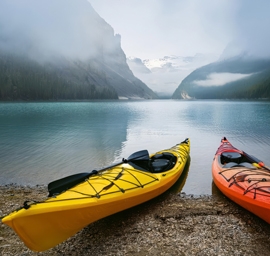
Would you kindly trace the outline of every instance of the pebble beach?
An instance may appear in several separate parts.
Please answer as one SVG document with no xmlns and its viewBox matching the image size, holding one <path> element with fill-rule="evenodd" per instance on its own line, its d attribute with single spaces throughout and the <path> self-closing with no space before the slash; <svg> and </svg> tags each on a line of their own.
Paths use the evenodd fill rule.
<svg viewBox="0 0 270 256">
<path fill-rule="evenodd" d="M 0 230 L 0 255 L 6 256 L 11 255 L 83 255 L 128 255 L 132 256 L 155 255 L 183 255 L 268 255 L 270 251 L 270 225 L 237 205 L 218 192 L 213 195 L 194 196 L 183 193 L 175 193 L 168 191 L 157 198 L 135 207 L 100 220 L 91 224 L 66 241 L 44 252 L 34 252 L 28 249 L 11 228 L 1 223 Z M 44 200 L 48 194 L 45 186 L 26 187 L 14 185 L 0 186 L 0 215 L 3 216 L 21 206 L 25 200 Z"/>
</svg>

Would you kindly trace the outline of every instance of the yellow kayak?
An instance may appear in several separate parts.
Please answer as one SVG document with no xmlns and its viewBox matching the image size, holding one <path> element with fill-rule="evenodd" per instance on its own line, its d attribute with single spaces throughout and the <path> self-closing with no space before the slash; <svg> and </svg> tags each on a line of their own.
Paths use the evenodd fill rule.
<svg viewBox="0 0 270 256">
<path fill-rule="evenodd" d="M 123 159 L 122 162 L 106 168 L 97 171 L 95 170 L 90 173 L 81 173 L 69 176 L 52 182 L 48 185 L 49 197 L 46 201 L 32 203 L 32 204 L 27 203 L 20 209 L 11 213 L 3 218 L 2 222 L 13 228 L 27 247 L 34 251 L 43 251 L 53 247 L 75 234 L 83 228 L 93 222 L 110 215 L 137 205 L 147 201 L 161 194 L 170 188 L 178 179 L 183 171 L 189 157 L 190 147 L 190 142 L 188 138 L 186 140 L 169 149 L 160 151 L 150 156 L 147 150 L 136 152 L 127 159 Z"/>
</svg>

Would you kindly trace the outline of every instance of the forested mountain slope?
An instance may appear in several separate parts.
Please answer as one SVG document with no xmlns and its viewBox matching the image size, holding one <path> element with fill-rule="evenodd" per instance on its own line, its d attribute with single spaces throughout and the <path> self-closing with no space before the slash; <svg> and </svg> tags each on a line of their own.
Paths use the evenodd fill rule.
<svg viewBox="0 0 270 256">
<path fill-rule="evenodd" d="M 194 71 L 184 79 L 174 93 L 172 98 L 177 99 L 189 98 L 204 99 L 247 99 L 270 98 L 270 59 L 257 59 L 245 56 L 238 56 L 233 58 L 216 62 L 202 67 Z"/>
<path fill-rule="evenodd" d="M 121 47 L 121 36 L 114 33 L 114 29 L 98 15 L 87 0 L 66 0 L 50 1 L 42 0 L 38 1 L 28 0 L 25 5 L 19 0 L 2 0 L 0 4 L 0 100 L 37 100 L 100 99 L 137 98 L 157 98 L 156 94 L 141 81 L 133 75 L 126 62 L 126 57 Z"/>
</svg>

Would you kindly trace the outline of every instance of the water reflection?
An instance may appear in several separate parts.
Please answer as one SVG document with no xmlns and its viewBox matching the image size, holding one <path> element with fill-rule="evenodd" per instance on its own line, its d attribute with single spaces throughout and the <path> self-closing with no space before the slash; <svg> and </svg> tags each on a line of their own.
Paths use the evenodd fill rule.
<svg viewBox="0 0 270 256">
<path fill-rule="evenodd" d="M 243 102 L 225 101 L 199 101 L 192 104 L 190 104 L 187 112 L 187 118 L 199 127 L 205 131 L 209 131 L 210 128 L 212 132 L 223 134 L 230 134 L 230 137 L 240 142 L 244 145 L 247 140 L 255 143 L 259 142 L 268 146 L 270 145 L 270 129 L 267 127 L 270 122 L 270 102 L 249 102 L 241 101 Z"/>
<path fill-rule="evenodd" d="M 121 147 L 121 143 L 126 140 L 126 135 L 128 119 L 131 117 L 126 108 L 122 109 L 120 104 L 115 104 L 115 102 L 94 102 L 90 103 L 30 103 L 0 104 L 0 156 L 1 170 L 0 183 L 46 183 L 54 179 L 74 173 L 87 171 L 107 165 L 111 163 L 115 152 Z M 121 116 L 117 114 L 121 112 Z"/>
<path fill-rule="evenodd" d="M 235 146 L 259 158 L 269 165 L 270 139 L 270 102 L 198 101 L 188 101 L 156 100 L 154 101 L 108 101 L 61 103 L 0 103 L 0 184 L 8 184 L 12 182 L 23 184 L 45 184 L 51 181 L 74 173 L 91 171 L 115 163 L 137 151 L 145 149 L 152 153 L 174 146 L 186 138 L 190 138 L 191 144 L 190 154 L 192 159 L 188 171 L 188 175 L 181 190 L 188 194 L 213 194 L 211 168 L 213 158 L 222 137 L 226 136 Z"/>
<path fill-rule="evenodd" d="M 184 169 L 180 177 L 177 181 L 168 191 L 176 194 L 181 193 L 187 179 L 190 166 L 191 158 L 189 157 L 186 164 Z"/>
<path fill-rule="evenodd" d="M 224 199 L 225 196 L 223 194 L 218 188 L 215 184 L 213 180 L 212 183 L 212 195 L 220 199 Z"/>
</svg>

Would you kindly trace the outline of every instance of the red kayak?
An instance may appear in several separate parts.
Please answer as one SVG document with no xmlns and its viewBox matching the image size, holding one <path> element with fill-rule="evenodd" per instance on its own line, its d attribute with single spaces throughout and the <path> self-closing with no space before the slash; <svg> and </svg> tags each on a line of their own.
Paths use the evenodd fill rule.
<svg viewBox="0 0 270 256">
<path fill-rule="evenodd" d="M 212 175 L 215 184 L 223 194 L 239 205 L 261 218 L 270 224 L 270 169 L 264 165 L 264 163 L 255 157 L 250 155 L 245 152 L 233 147 L 231 143 L 224 137 L 221 141 L 221 143 L 215 155 L 212 166 Z"/>
</svg>

